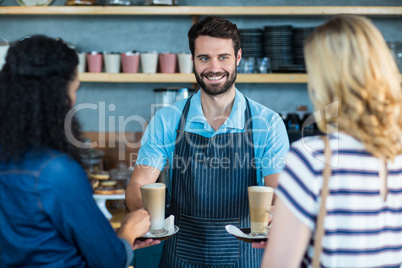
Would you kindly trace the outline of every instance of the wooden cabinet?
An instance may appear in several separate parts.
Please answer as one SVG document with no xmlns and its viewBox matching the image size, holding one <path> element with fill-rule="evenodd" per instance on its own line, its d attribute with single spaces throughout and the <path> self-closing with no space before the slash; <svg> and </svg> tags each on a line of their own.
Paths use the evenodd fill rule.
<svg viewBox="0 0 402 268">
<path fill-rule="evenodd" d="M 193 16 L 206 15 L 233 15 L 252 16 L 256 15 L 267 16 L 316 16 L 342 14 L 352 14 L 372 16 L 402 16 L 402 7 L 396 6 L 303 6 L 127 6 L 123 7 L 109 6 L 57 6 L 35 7 L 9 6 L 0 6 L 0 15 L 164 15 L 168 16 L 175 15 L 189 15 Z"/>
</svg>

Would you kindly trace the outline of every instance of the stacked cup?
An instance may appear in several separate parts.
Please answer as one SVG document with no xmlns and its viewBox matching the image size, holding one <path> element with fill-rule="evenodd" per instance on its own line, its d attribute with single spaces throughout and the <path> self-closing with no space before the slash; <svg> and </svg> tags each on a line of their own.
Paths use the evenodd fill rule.
<svg viewBox="0 0 402 268">
<path fill-rule="evenodd" d="M 94 73 L 98 73 L 102 72 L 103 66 L 103 60 L 102 53 L 94 51 L 92 51 L 85 56 L 87 56 L 88 70 L 90 72 Z"/>
<path fill-rule="evenodd" d="M 120 53 L 112 52 L 105 52 L 103 56 L 104 56 L 105 67 L 105 71 L 108 73 L 118 73 L 120 72 L 120 68 L 121 62 Z"/>
<path fill-rule="evenodd" d="M 179 69 L 180 73 L 192 73 L 193 71 L 192 55 L 190 53 L 186 53 L 180 52 L 182 53 L 178 53 L 178 57 Z"/>
<path fill-rule="evenodd" d="M 158 54 L 156 51 L 150 51 L 148 52 L 144 52 L 140 54 L 142 71 L 144 73 L 153 74 L 157 72 Z"/>
<path fill-rule="evenodd" d="M 80 73 L 86 72 L 86 67 L 90 73 L 98 73 L 102 72 L 104 63 L 105 71 L 107 73 L 136 73 L 140 71 L 149 74 L 154 74 L 159 71 L 162 73 L 175 73 L 177 70 L 181 73 L 192 73 L 193 71 L 192 55 L 189 53 L 177 53 L 179 54 L 168 52 L 160 53 L 153 51 L 144 52 L 140 53 L 134 50 L 125 53 L 107 52 L 98 52 L 94 51 L 86 53 L 85 52 L 77 53 L 79 60 L 79 64 L 78 69 Z M 138 70 L 140 66 L 142 70 Z"/>
<path fill-rule="evenodd" d="M 175 73 L 176 69 L 177 62 L 177 58 L 176 54 L 167 52 L 163 53 L 160 53 L 159 55 L 159 59 L 160 69 L 161 73 Z"/>
<path fill-rule="evenodd" d="M 140 55 L 139 53 L 134 51 L 133 52 L 129 51 L 131 52 L 122 53 L 121 55 L 122 69 L 124 73 L 137 73 L 138 71 L 139 63 L 140 59 Z"/>
<path fill-rule="evenodd" d="M 85 52 L 78 52 L 77 54 L 79 62 L 78 67 L 78 72 L 80 73 L 84 73 L 86 70 L 86 61 L 87 53 Z"/>
</svg>

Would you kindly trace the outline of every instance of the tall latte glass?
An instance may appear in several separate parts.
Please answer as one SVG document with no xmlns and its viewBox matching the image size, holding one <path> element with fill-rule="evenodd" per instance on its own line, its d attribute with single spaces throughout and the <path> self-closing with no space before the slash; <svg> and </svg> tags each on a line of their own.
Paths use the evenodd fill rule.
<svg viewBox="0 0 402 268">
<path fill-rule="evenodd" d="M 140 188 L 145 209 L 149 214 L 151 223 L 149 232 L 154 235 L 162 235 L 167 234 L 167 230 L 164 228 L 165 208 L 165 199 L 166 185 L 162 183 L 153 183 L 151 184 L 144 185 L 140 187 Z"/>
<path fill-rule="evenodd" d="M 249 186 L 248 189 L 250 216 L 251 234 L 252 236 L 263 235 L 267 235 L 269 216 L 271 212 L 270 210 L 274 192 L 273 188 L 265 186 Z"/>
</svg>

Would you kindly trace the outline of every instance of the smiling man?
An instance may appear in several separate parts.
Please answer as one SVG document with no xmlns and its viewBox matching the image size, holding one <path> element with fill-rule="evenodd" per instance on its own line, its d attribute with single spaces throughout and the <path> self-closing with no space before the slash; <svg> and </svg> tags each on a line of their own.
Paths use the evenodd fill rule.
<svg viewBox="0 0 402 268">
<path fill-rule="evenodd" d="M 238 51 L 236 54 L 227 52 L 227 48 L 231 48 L 233 41 L 230 39 L 224 39 L 207 36 L 198 36 L 197 41 L 196 57 L 193 62 L 196 67 L 195 74 L 197 82 L 203 90 L 206 93 L 211 96 L 221 95 L 233 88 L 236 77 L 236 70 L 237 64 L 240 60 L 241 56 L 241 51 Z"/>
<path fill-rule="evenodd" d="M 243 228 L 250 226 L 247 190 L 248 186 L 259 185 L 276 186 L 278 175 L 284 165 L 284 157 L 289 147 L 285 126 L 278 114 L 258 103 L 247 98 L 235 88 L 236 68 L 241 59 L 240 35 L 236 25 L 220 17 L 208 17 L 193 25 L 188 33 L 189 45 L 193 58 L 195 76 L 200 89 L 195 95 L 158 111 L 152 119 L 144 135 L 135 168 L 126 192 L 127 206 L 132 210 L 143 207 L 139 189 L 141 185 L 152 183 L 157 180 L 161 170 L 168 164 L 171 170 L 170 177 L 167 183 L 171 200 L 170 214 L 175 215 L 175 223 L 180 229 L 180 233 L 165 241 L 160 267 L 259 267 L 263 253 L 261 249 L 253 249 L 250 244 L 238 240 L 226 232 L 225 225 L 230 224 Z"/>
</svg>

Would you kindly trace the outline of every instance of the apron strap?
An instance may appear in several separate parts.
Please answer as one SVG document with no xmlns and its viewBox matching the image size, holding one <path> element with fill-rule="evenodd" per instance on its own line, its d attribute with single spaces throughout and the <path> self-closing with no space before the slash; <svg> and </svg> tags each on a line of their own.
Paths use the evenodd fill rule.
<svg viewBox="0 0 402 268">
<path fill-rule="evenodd" d="M 182 114 L 180 118 L 179 123 L 177 130 L 178 131 L 184 131 L 187 117 L 188 114 L 191 101 L 192 96 L 190 96 L 186 102 L 185 106 L 183 109 Z M 249 102 L 248 98 L 244 96 L 246 101 L 245 121 L 245 132 L 252 131 L 253 127 L 253 123 L 251 119 L 251 111 Z"/>
<path fill-rule="evenodd" d="M 327 136 L 321 136 L 321 137 L 325 144 L 325 166 L 323 172 L 323 186 L 321 190 L 321 202 L 320 209 L 319 213 L 317 217 L 315 237 L 314 244 L 314 253 L 312 265 L 313 268 L 320 268 L 320 256 L 322 249 L 322 238 L 324 234 L 324 227 L 323 225 L 326 214 L 326 199 L 329 193 L 329 179 L 332 173 L 330 165 L 331 155 L 332 157 L 332 152 L 329 145 L 329 141 Z"/>
<path fill-rule="evenodd" d="M 253 128 L 253 124 L 252 119 L 250 106 L 248 98 L 244 96 L 246 101 L 245 121 L 245 132 L 252 132 Z"/>
<path fill-rule="evenodd" d="M 185 127 L 185 125 L 187 117 L 188 114 L 191 101 L 191 99 L 193 96 L 193 95 L 188 98 L 184 107 L 182 113 L 180 117 L 179 124 L 177 130 L 178 131 L 184 131 Z"/>
</svg>

